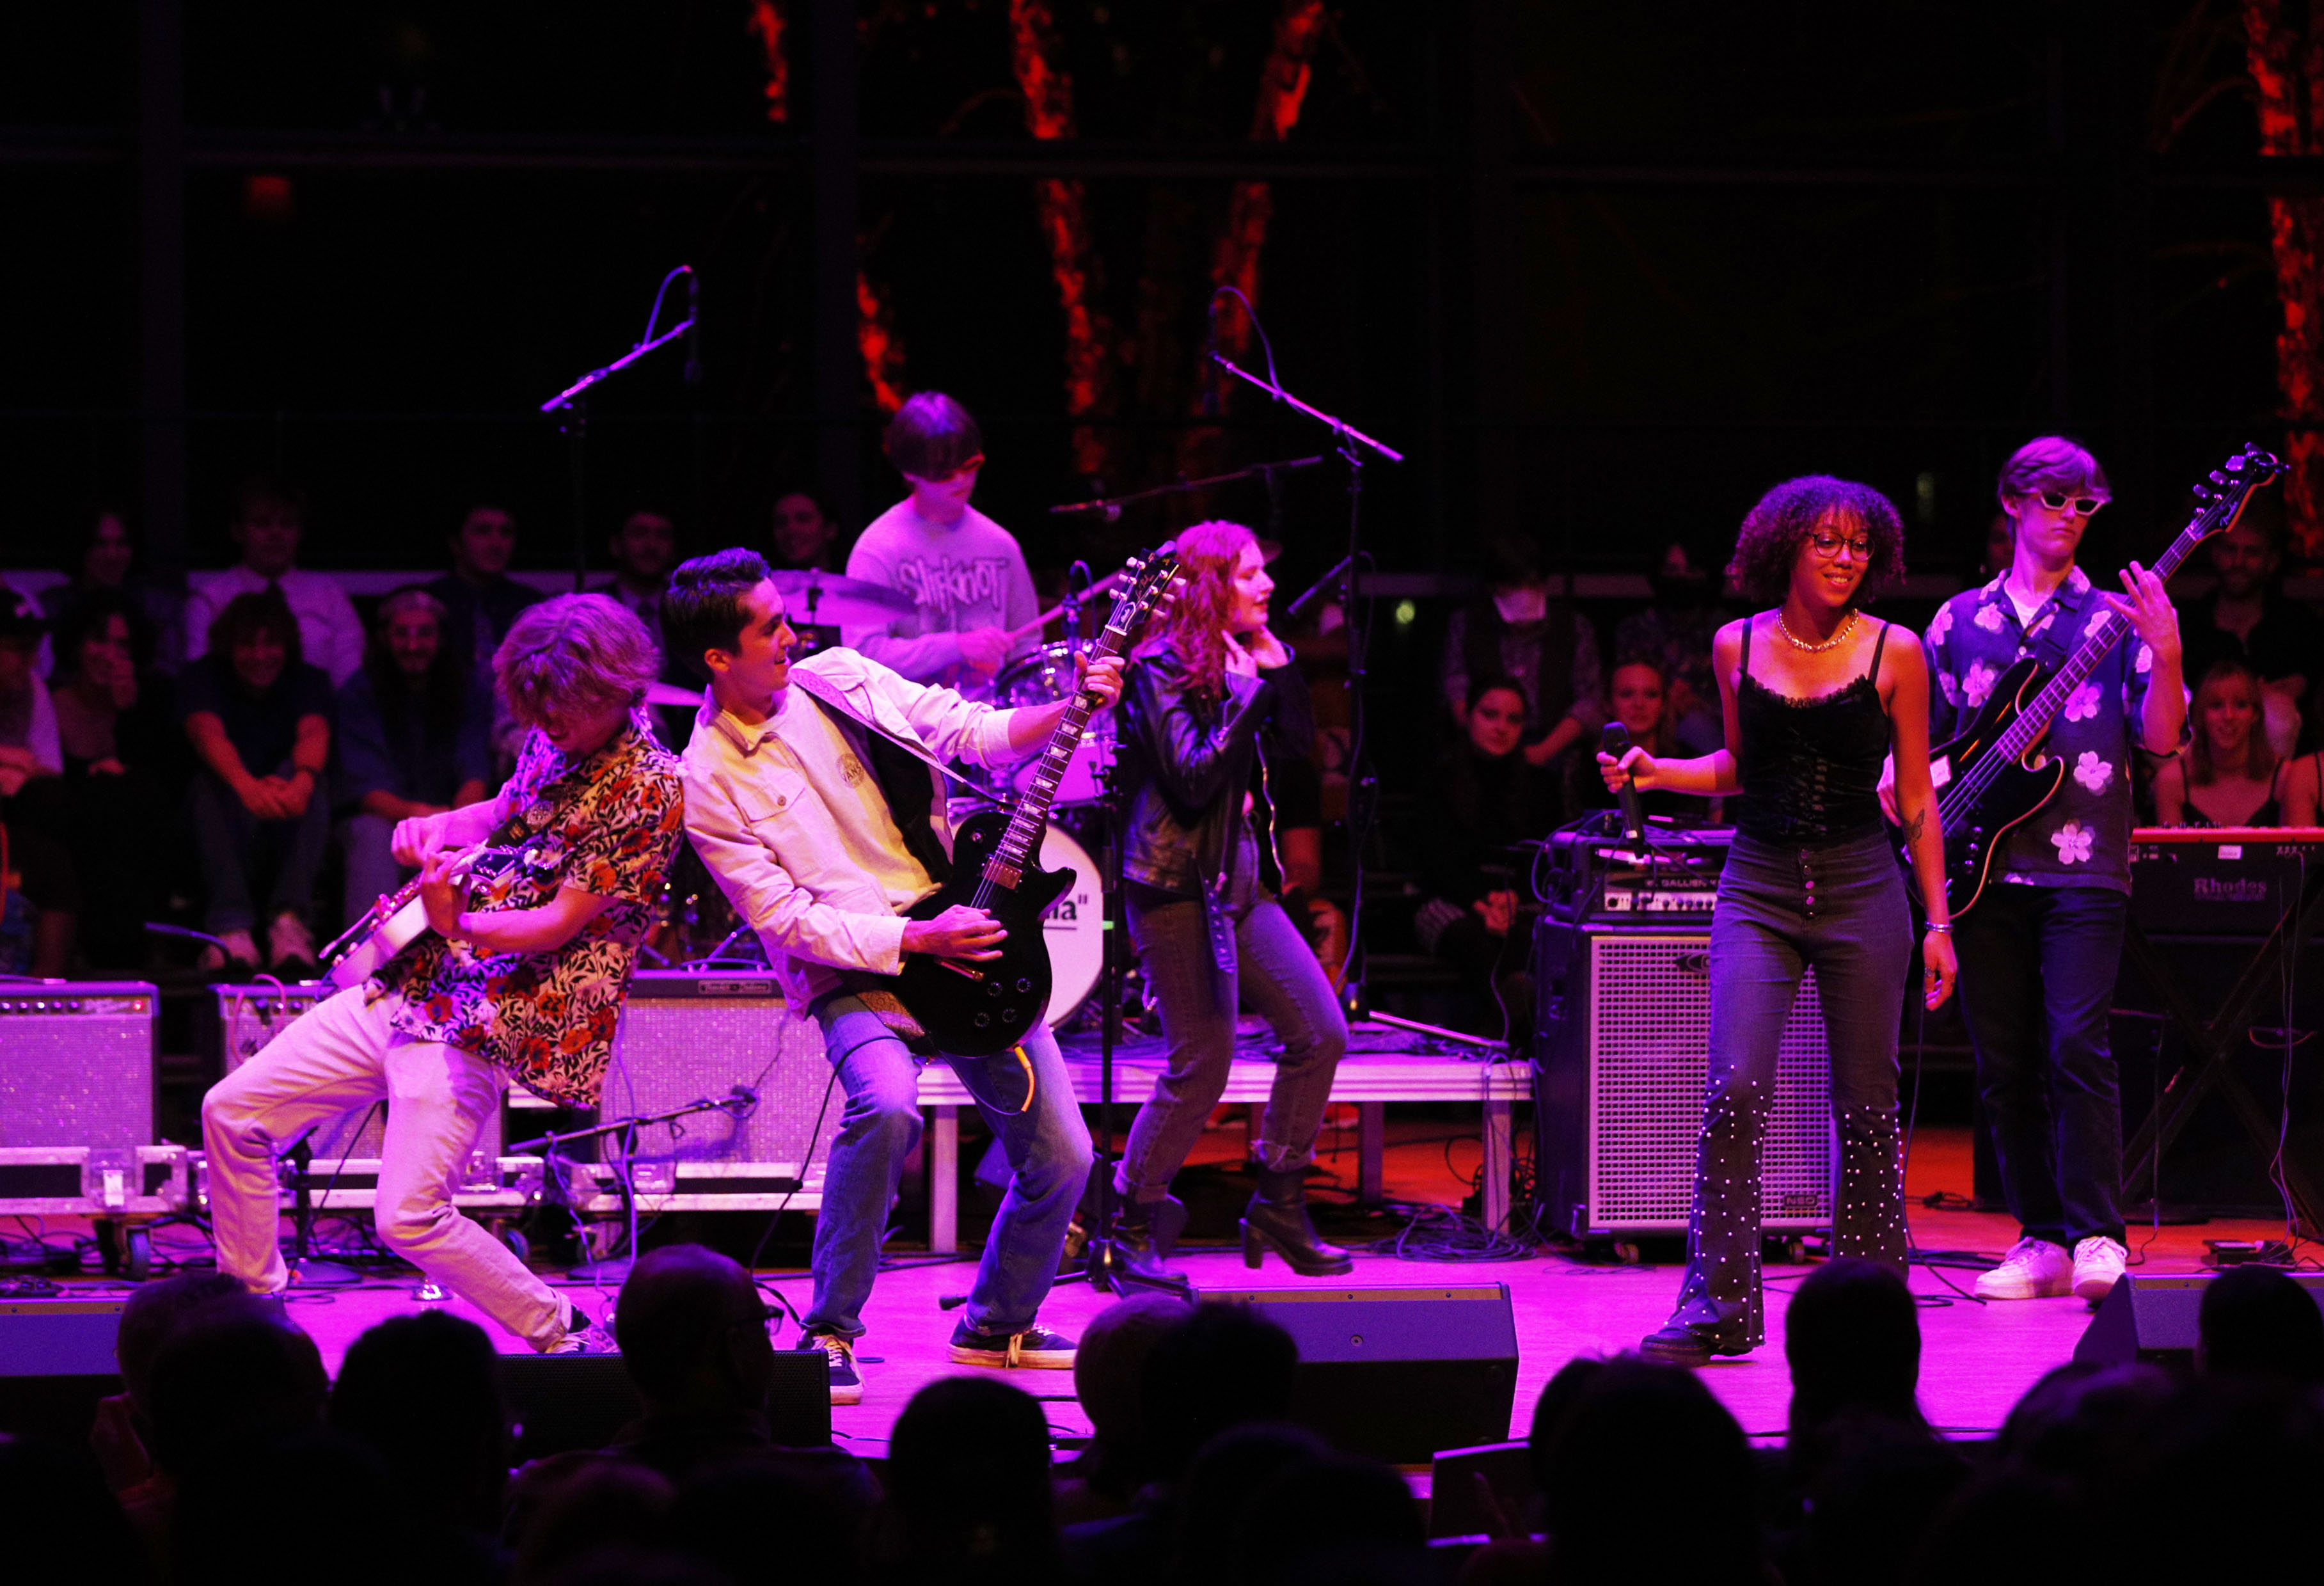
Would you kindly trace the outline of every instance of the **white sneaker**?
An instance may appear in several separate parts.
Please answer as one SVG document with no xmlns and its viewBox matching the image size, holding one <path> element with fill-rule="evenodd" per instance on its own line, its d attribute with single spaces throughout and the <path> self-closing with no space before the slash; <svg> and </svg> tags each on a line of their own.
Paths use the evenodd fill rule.
<svg viewBox="0 0 2324 1586">
<path fill-rule="evenodd" d="M 2000 1265 L 1976 1278 L 1973 1290 L 1979 1298 L 2005 1300 L 2064 1296 L 2074 1291 L 2073 1279 L 2080 1269 L 2063 1247 L 2028 1236 L 2018 1240 L 2008 1251 Z"/>
<path fill-rule="evenodd" d="M 2103 1300 L 2126 1271 L 2127 1251 L 2123 1244 L 2107 1236 L 2094 1236 L 2079 1240 L 2072 1250 L 2072 1292 L 2087 1301 Z"/>
<path fill-rule="evenodd" d="M 268 943 L 270 965 L 278 971 L 286 969 L 309 971 L 316 967 L 314 940 L 306 925 L 295 915 L 285 913 L 276 917 L 270 929 Z"/>
</svg>

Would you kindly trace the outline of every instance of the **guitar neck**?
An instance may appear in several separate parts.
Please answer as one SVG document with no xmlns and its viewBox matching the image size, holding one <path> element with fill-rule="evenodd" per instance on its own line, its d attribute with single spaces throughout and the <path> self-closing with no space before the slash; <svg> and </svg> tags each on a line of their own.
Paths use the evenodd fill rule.
<svg viewBox="0 0 2324 1586">
<path fill-rule="evenodd" d="M 1038 853 L 1046 833 L 1049 809 L 1093 712 L 1087 691 L 1076 689 L 1041 756 L 1030 783 L 1019 799 L 1003 837 L 995 847 L 983 872 L 989 880 L 1012 882 Z M 1128 632 L 1109 625 L 1090 655 L 1092 661 L 1122 653 Z"/>
</svg>

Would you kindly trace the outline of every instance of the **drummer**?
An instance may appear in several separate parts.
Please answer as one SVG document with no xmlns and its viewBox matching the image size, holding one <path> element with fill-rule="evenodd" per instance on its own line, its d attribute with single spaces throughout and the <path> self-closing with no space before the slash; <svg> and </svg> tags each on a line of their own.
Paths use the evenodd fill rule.
<svg viewBox="0 0 2324 1586">
<path fill-rule="evenodd" d="M 909 487 L 909 494 L 868 524 L 849 555 L 845 576 L 897 589 L 914 602 L 916 610 L 879 625 L 843 622 L 843 642 L 910 679 L 948 687 L 973 700 L 991 700 L 994 676 L 1012 655 L 1025 653 L 1038 644 L 1038 629 L 1012 641 L 1011 633 L 1030 629 L 1039 607 L 1024 556 L 1014 536 L 969 503 L 984 455 L 979 425 L 966 410 L 949 396 L 929 391 L 912 397 L 895 415 L 886 432 L 885 451 Z"/>
</svg>

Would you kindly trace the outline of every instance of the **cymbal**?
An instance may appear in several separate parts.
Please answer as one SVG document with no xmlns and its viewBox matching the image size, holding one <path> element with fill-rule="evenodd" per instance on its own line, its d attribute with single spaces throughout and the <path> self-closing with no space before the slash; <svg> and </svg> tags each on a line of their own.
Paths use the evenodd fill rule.
<svg viewBox="0 0 2324 1586">
<path fill-rule="evenodd" d="M 913 613 L 918 608 L 911 597 L 888 586 L 820 571 L 783 569 L 772 571 L 770 577 L 783 595 L 788 618 L 794 624 L 834 625 L 845 623 L 884 624 L 898 615 Z"/>
</svg>

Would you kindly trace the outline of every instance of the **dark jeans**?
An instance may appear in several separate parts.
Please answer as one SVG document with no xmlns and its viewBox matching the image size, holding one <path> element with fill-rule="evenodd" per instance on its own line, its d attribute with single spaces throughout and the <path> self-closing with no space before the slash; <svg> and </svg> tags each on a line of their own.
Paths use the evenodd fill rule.
<svg viewBox="0 0 2324 1586">
<path fill-rule="evenodd" d="M 1994 1142 L 2006 1200 L 2024 1235 L 2068 1247 L 2093 1236 L 2125 1239 L 2121 1210 L 2122 1134 L 2117 1068 L 2110 1050 L 2107 1019 L 2119 967 L 2128 901 L 2125 894 L 2099 887 L 2057 888 L 1993 882 L 1955 929 L 1963 1010 L 1976 1051 L 1978 1091 Z"/>
<path fill-rule="evenodd" d="M 1904 1269 L 1906 1243 L 1897 1121 L 1897 1050 L 1900 1011 L 1912 957 L 1911 919 L 1903 879 L 1885 834 L 1816 849 L 1782 848 L 1738 834 L 1722 873 L 1711 934 L 1709 1070 L 1686 1275 L 1674 1320 L 1739 1348 L 1763 1342 L 1761 1151 L 1774 1095 L 1780 1037 L 1805 967 L 1813 966 L 1830 1051 L 1831 1104 L 1836 1146 L 1832 1188 L 1834 1254 L 1877 1259 Z"/>
<path fill-rule="evenodd" d="M 253 928 L 288 912 L 307 922 L 312 916 L 316 876 L 329 833 L 327 798 L 318 787 L 310 797 L 304 815 L 293 820 L 261 820 L 217 778 L 205 771 L 195 777 L 189 793 L 192 824 L 208 897 L 204 928 L 213 933 Z M 263 885 L 267 894 L 263 923 L 258 916 L 254 896 Z"/>
<path fill-rule="evenodd" d="M 1274 899 L 1262 897 L 1242 908 L 1236 919 L 1237 973 L 1222 974 L 1213 958 L 1201 902 L 1131 882 L 1124 890 L 1133 941 L 1160 1007 L 1167 1050 L 1167 1069 L 1133 1120 L 1115 1181 L 1119 1193 L 1136 1201 L 1159 1202 L 1191 1150 L 1226 1083 L 1233 1055 L 1239 1000 L 1245 992 L 1284 1045 L 1253 1150 L 1261 1167 L 1274 1172 L 1304 1167 L 1310 1160 L 1348 1033 L 1344 1016 L 1305 938 Z"/>
</svg>

